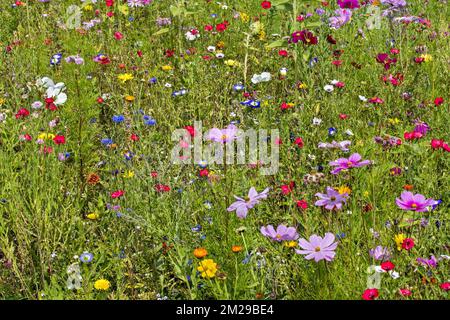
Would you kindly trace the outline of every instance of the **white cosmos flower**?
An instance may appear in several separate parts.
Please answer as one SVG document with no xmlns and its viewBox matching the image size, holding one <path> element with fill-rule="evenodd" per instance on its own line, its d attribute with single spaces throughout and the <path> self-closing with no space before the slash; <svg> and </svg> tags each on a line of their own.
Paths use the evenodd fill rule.
<svg viewBox="0 0 450 320">
<path fill-rule="evenodd" d="M 53 104 L 57 105 L 60 105 L 64 104 L 67 100 L 67 94 L 63 92 L 66 88 L 64 83 L 60 82 L 53 86 L 48 87 L 47 91 L 46 92 L 47 98 L 53 98 L 54 100 Z"/>
<path fill-rule="evenodd" d="M 215 46 L 208 46 L 207 49 L 208 52 L 215 52 L 216 48 Z"/>
<path fill-rule="evenodd" d="M 359 95 L 359 99 L 364 102 L 368 101 L 367 100 L 367 98 L 361 95 Z"/>
<path fill-rule="evenodd" d="M 398 279 L 400 276 L 398 272 L 392 270 L 390 271 L 389 272 L 390 276 L 394 279 Z"/>
<path fill-rule="evenodd" d="M 335 79 L 331 81 L 332 86 L 333 85 L 337 85 L 335 84 L 339 83 L 339 80 L 335 80 Z"/>
<path fill-rule="evenodd" d="M 335 88 L 331 85 L 325 85 L 323 89 L 327 92 L 332 92 L 334 89 Z"/>
<path fill-rule="evenodd" d="M 268 72 L 263 72 L 260 74 L 254 74 L 251 80 L 253 84 L 257 84 L 261 82 L 267 82 L 271 80 L 271 74 Z"/>
</svg>

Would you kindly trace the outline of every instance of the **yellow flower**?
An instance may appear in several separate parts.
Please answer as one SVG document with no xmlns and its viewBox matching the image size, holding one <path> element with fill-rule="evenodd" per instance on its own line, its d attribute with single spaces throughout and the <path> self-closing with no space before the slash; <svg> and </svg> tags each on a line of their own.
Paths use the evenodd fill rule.
<svg viewBox="0 0 450 320">
<path fill-rule="evenodd" d="M 293 248 L 297 246 L 297 242 L 295 241 L 288 241 L 284 242 L 285 246 L 289 248 Z"/>
<path fill-rule="evenodd" d="M 366 197 L 370 196 L 369 195 L 369 192 L 367 191 L 366 191 L 362 194 Z"/>
<path fill-rule="evenodd" d="M 258 37 L 259 35 L 259 40 L 264 40 L 266 37 L 266 32 L 263 30 L 260 31 Z"/>
<path fill-rule="evenodd" d="M 387 120 L 389 121 L 388 122 L 393 125 L 399 124 L 401 121 L 397 118 L 391 118 Z"/>
<path fill-rule="evenodd" d="M 125 5 L 120 5 L 118 6 L 119 12 L 120 12 L 125 15 L 128 15 L 129 11 L 129 9 L 128 5 L 124 4 Z"/>
<path fill-rule="evenodd" d="M 242 22 L 246 23 L 249 22 L 250 18 L 248 14 L 242 12 L 240 13 L 239 14 Z"/>
<path fill-rule="evenodd" d="M 425 62 L 428 62 L 433 60 L 432 56 L 428 54 L 422 54 L 420 57 L 424 59 Z"/>
<path fill-rule="evenodd" d="M 2 106 L 5 102 L 6 100 L 2 98 L 0 98 L 0 106 Z"/>
<path fill-rule="evenodd" d="M 199 267 L 197 269 L 200 273 L 201 271 L 201 276 L 204 278 L 210 279 L 214 277 L 216 275 L 217 271 L 217 264 L 211 259 L 205 259 L 199 263 Z"/>
<path fill-rule="evenodd" d="M 397 246 L 397 250 L 402 250 L 402 245 L 405 239 L 406 238 L 404 234 L 397 234 L 394 238 L 395 241 Z"/>
<path fill-rule="evenodd" d="M 135 173 L 134 175 L 134 171 L 128 170 L 127 172 L 126 170 L 123 174 L 123 177 L 126 178 L 130 178 L 134 177 Z"/>
<path fill-rule="evenodd" d="M 126 95 L 128 96 L 125 96 L 125 100 L 129 102 L 133 102 L 135 99 L 135 97 L 130 95 Z"/>
<path fill-rule="evenodd" d="M 38 137 L 39 140 L 51 140 L 56 137 L 54 136 L 56 135 L 49 133 L 41 133 Z"/>
<path fill-rule="evenodd" d="M 351 194 L 352 190 L 348 187 L 344 185 L 345 186 L 341 186 L 335 189 L 341 194 L 347 193 L 349 195 Z"/>
<path fill-rule="evenodd" d="M 163 67 L 162 65 L 162 70 L 165 71 L 170 71 L 174 68 L 172 66 L 168 65 L 164 65 Z"/>
<path fill-rule="evenodd" d="M 269 102 L 270 101 L 266 100 L 262 102 L 262 106 L 264 107 L 269 106 Z"/>
<path fill-rule="evenodd" d="M 307 85 L 305 83 L 301 82 L 298 84 L 298 89 L 307 89 Z"/>
<path fill-rule="evenodd" d="M 83 10 L 86 11 L 91 11 L 93 10 L 93 6 L 89 4 L 87 4 L 83 6 Z"/>
<path fill-rule="evenodd" d="M 223 49 L 225 45 L 224 41 L 219 41 L 216 43 L 216 47 L 219 49 Z"/>
<path fill-rule="evenodd" d="M 94 213 L 90 213 L 86 215 L 86 218 L 91 219 L 89 220 L 94 220 L 98 219 L 99 215 L 97 213 L 93 212 Z"/>
<path fill-rule="evenodd" d="M 133 79 L 134 78 L 132 74 L 124 73 L 126 74 L 122 74 L 117 77 L 121 82 L 122 80 L 122 83 L 126 83 L 125 82 Z"/>
<path fill-rule="evenodd" d="M 240 66 L 240 63 L 238 61 L 232 60 L 227 60 L 223 62 L 225 63 L 225 64 L 231 67 L 236 67 Z"/>
<path fill-rule="evenodd" d="M 94 285 L 94 288 L 98 290 L 105 291 L 109 289 L 110 287 L 110 282 L 108 280 L 104 279 L 100 279 L 96 281 Z"/>
</svg>

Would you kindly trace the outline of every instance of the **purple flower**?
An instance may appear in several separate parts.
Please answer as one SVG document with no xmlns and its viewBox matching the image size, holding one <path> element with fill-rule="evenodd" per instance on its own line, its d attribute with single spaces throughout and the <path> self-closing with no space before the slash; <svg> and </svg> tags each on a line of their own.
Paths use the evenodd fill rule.
<svg viewBox="0 0 450 320">
<path fill-rule="evenodd" d="M 78 55 L 74 56 L 73 54 L 73 56 L 69 56 L 65 59 L 67 63 L 74 63 L 78 65 L 80 65 L 84 64 L 84 59 L 82 58 Z"/>
<path fill-rule="evenodd" d="M 352 9 L 359 8 L 360 6 L 358 0 L 337 0 L 337 4 L 341 7 L 339 8 L 346 9 L 344 8 Z"/>
<path fill-rule="evenodd" d="M 234 196 L 237 200 L 226 209 L 230 212 L 234 210 L 239 218 L 245 218 L 249 209 L 253 208 L 257 204 L 259 203 L 259 200 L 267 198 L 267 195 L 269 191 L 269 187 L 260 193 L 259 194 L 253 186 L 249 191 L 248 195 L 245 199 L 235 196 Z"/>
<path fill-rule="evenodd" d="M 378 246 L 374 249 L 371 249 L 369 252 L 370 256 L 377 260 L 389 260 L 390 258 L 390 253 L 387 247 Z"/>
<path fill-rule="evenodd" d="M 338 29 L 350 21 L 352 14 L 351 10 L 341 9 L 339 9 L 334 12 L 338 15 L 333 17 L 329 18 L 329 24 L 332 29 Z"/>
<path fill-rule="evenodd" d="M 360 167 L 365 166 L 371 164 L 371 160 L 365 160 L 361 161 L 361 156 L 357 153 L 353 153 L 348 159 L 346 158 L 340 158 L 336 160 L 329 163 L 330 166 L 334 166 L 337 167 L 330 172 L 333 174 L 337 174 L 341 171 L 343 170 L 347 170 L 354 167 Z"/>
<path fill-rule="evenodd" d="M 430 128 L 428 124 L 420 120 L 417 120 L 414 122 L 415 126 L 414 131 L 417 132 L 422 133 L 420 134 L 426 135 Z"/>
<path fill-rule="evenodd" d="M 215 128 L 211 129 L 208 133 L 208 139 L 215 142 L 226 143 L 236 139 L 236 135 L 238 130 L 237 127 L 232 124 L 225 129 L 221 129 Z"/>
<path fill-rule="evenodd" d="M 336 209 L 338 210 L 342 208 L 343 203 L 347 203 L 346 202 L 348 195 L 347 193 L 341 194 L 337 191 L 330 187 L 327 187 L 327 194 L 317 193 L 314 195 L 320 198 L 320 199 L 315 202 L 316 207 L 317 206 L 325 206 L 325 209 L 330 210 Z"/>
<path fill-rule="evenodd" d="M 304 239 L 303 238 L 299 240 L 299 246 L 304 250 L 296 250 L 296 253 L 306 255 L 305 259 L 309 260 L 313 259 L 317 262 L 324 259 L 327 261 L 331 261 L 334 259 L 335 253 L 334 251 L 339 243 L 335 242 L 334 243 L 335 237 L 332 233 L 326 233 L 324 238 L 316 235 L 310 235 L 309 242 Z"/>
<path fill-rule="evenodd" d="M 420 264 L 426 266 L 428 266 L 434 268 L 437 266 L 437 262 L 438 262 L 434 255 L 433 255 L 429 257 L 431 258 L 430 259 L 418 258 L 415 260 Z"/>
<path fill-rule="evenodd" d="M 404 0 L 380 0 L 381 4 L 388 4 L 394 7 L 402 7 L 406 6 L 406 1 Z"/>
<path fill-rule="evenodd" d="M 396 201 L 397 206 L 404 210 L 408 210 L 420 212 L 424 212 L 429 211 L 427 207 L 431 207 L 435 202 L 435 200 L 430 198 L 431 199 L 425 199 L 425 197 L 421 194 L 417 194 L 415 195 L 411 192 L 405 191 L 401 193 L 401 198 L 397 198 Z"/>
<path fill-rule="evenodd" d="M 270 238 L 271 240 L 280 242 L 283 241 L 290 241 L 295 240 L 298 238 L 298 234 L 295 228 L 293 227 L 287 227 L 284 225 L 279 225 L 276 230 L 274 229 L 273 225 L 269 225 L 267 226 L 263 226 L 260 230 L 263 235 Z"/>
</svg>

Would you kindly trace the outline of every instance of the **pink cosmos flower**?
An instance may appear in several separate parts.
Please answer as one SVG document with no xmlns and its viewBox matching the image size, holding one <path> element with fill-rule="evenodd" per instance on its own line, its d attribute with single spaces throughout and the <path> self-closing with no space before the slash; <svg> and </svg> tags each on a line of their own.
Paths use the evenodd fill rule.
<svg viewBox="0 0 450 320">
<path fill-rule="evenodd" d="M 225 129 L 220 130 L 222 129 L 215 128 L 211 129 L 208 133 L 208 136 L 209 140 L 216 142 L 225 143 L 232 141 L 236 139 L 236 135 L 238 130 L 237 127 L 232 124 Z"/>
<path fill-rule="evenodd" d="M 333 161 L 329 163 L 330 166 L 334 166 L 337 167 L 330 172 L 333 174 L 338 174 L 340 171 L 345 170 L 356 167 L 360 167 L 365 166 L 371 164 L 371 160 L 365 160 L 361 161 L 361 156 L 357 153 L 353 153 L 348 159 L 344 158 L 340 158 L 335 161 Z"/>
<path fill-rule="evenodd" d="M 273 225 L 269 225 L 267 226 L 263 226 L 260 230 L 263 235 L 270 238 L 271 240 L 280 242 L 283 241 L 290 241 L 295 240 L 298 238 L 298 234 L 295 228 L 293 227 L 287 227 L 284 225 L 279 225 L 276 230 L 274 229 Z"/>
<path fill-rule="evenodd" d="M 427 207 L 431 207 L 435 202 L 435 200 L 430 198 L 431 199 L 425 199 L 425 197 L 421 194 L 417 194 L 415 195 L 411 192 L 407 191 L 403 191 L 401 195 L 401 198 L 397 198 L 396 201 L 397 206 L 402 209 L 405 210 L 415 211 L 420 212 L 424 212 L 428 211 Z"/>
<path fill-rule="evenodd" d="M 111 193 L 111 198 L 118 198 L 124 195 L 124 191 L 122 190 L 118 190 Z"/>
<path fill-rule="evenodd" d="M 331 233 L 326 233 L 324 238 L 316 235 L 310 235 L 309 242 L 303 238 L 299 240 L 299 246 L 304 250 L 296 250 L 296 253 L 299 254 L 306 255 L 305 259 L 309 260 L 313 259 L 317 262 L 324 259 L 327 261 L 331 261 L 335 258 L 335 253 L 334 251 L 337 247 L 338 243 L 334 242 L 335 236 Z"/>
<path fill-rule="evenodd" d="M 249 209 L 253 208 L 257 204 L 259 203 L 259 200 L 267 198 L 268 193 L 270 188 L 267 188 L 259 194 L 253 186 L 249 191 L 248 195 L 245 199 L 235 196 L 234 196 L 237 200 L 226 209 L 230 212 L 232 211 L 236 211 L 237 217 L 242 219 L 246 217 Z"/>
</svg>

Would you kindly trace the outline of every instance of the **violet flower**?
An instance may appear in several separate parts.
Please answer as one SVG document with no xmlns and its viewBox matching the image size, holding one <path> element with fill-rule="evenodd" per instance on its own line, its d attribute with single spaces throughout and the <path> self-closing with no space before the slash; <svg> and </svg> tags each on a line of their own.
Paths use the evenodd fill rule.
<svg viewBox="0 0 450 320">
<path fill-rule="evenodd" d="M 232 124 L 225 129 L 221 129 L 215 128 L 211 129 L 208 133 L 208 139 L 215 142 L 226 143 L 227 143 L 236 139 L 236 135 L 238 130 L 237 127 Z"/>
<path fill-rule="evenodd" d="M 270 238 L 271 240 L 280 242 L 283 241 L 290 241 L 295 240 L 298 238 L 298 234 L 295 228 L 293 227 L 287 227 L 284 225 L 279 225 L 276 230 L 274 229 L 273 225 L 269 225 L 267 226 L 263 226 L 260 230 L 263 235 Z"/>
<path fill-rule="evenodd" d="M 390 258 L 390 253 L 387 247 L 378 246 L 374 249 L 371 249 L 369 252 L 370 256 L 374 258 L 376 260 L 389 260 Z"/>
<path fill-rule="evenodd" d="M 317 206 L 323 206 L 328 210 L 332 210 L 336 209 L 338 210 L 342 208 L 343 203 L 346 203 L 348 195 L 347 193 L 340 194 L 339 192 L 334 189 L 330 187 L 327 187 L 327 194 L 317 193 L 314 195 L 320 198 L 320 199 L 315 202 L 316 207 Z"/>
<path fill-rule="evenodd" d="M 330 143 L 325 142 L 321 142 L 318 144 L 318 148 L 323 149 L 339 149 L 342 151 L 349 151 L 348 147 L 350 146 L 351 142 L 352 141 L 346 140 L 339 142 L 333 141 Z"/>
<path fill-rule="evenodd" d="M 330 233 L 326 233 L 324 238 L 316 235 L 310 235 L 309 242 L 303 238 L 299 240 L 299 246 L 304 250 L 295 250 L 297 254 L 307 255 L 304 258 L 308 260 L 314 259 L 317 262 L 321 260 L 332 261 L 336 255 L 334 251 L 337 247 L 338 243 L 334 242 L 335 238 L 334 234 Z"/>
<path fill-rule="evenodd" d="M 415 195 L 411 192 L 407 191 L 403 191 L 400 198 L 396 198 L 396 203 L 398 207 L 404 210 L 407 210 L 419 212 L 424 212 L 428 211 L 428 207 L 432 207 L 435 203 L 435 200 L 431 198 L 427 199 L 421 194 L 417 194 Z"/>
<path fill-rule="evenodd" d="M 336 160 L 329 163 L 330 166 L 334 166 L 337 167 L 330 172 L 333 174 L 338 174 L 340 171 L 345 170 L 356 167 L 360 167 L 365 166 L 371 164 L 371 160 L 365 160 L 361 161 L 361 156 L 357 153 L 353 153 L 348 159 L 346 158 L 340 158 Z"/>
<path fill-rule="evenodd" d="M 237 200 L 226 209 L 230 212 L 232 211 L 236 211 L 237 217 L 240 218 L 244 218 L 247 216 L 248 210 L 252 208 L 259 203 L 259 200 L 267 198 L 268 193 L 270 188 L 267 188 L 259 194 L 253 186 L 249 191 L 248 195 L 245 199 L 235 196 L 234 196 Z"/>
</svg>

